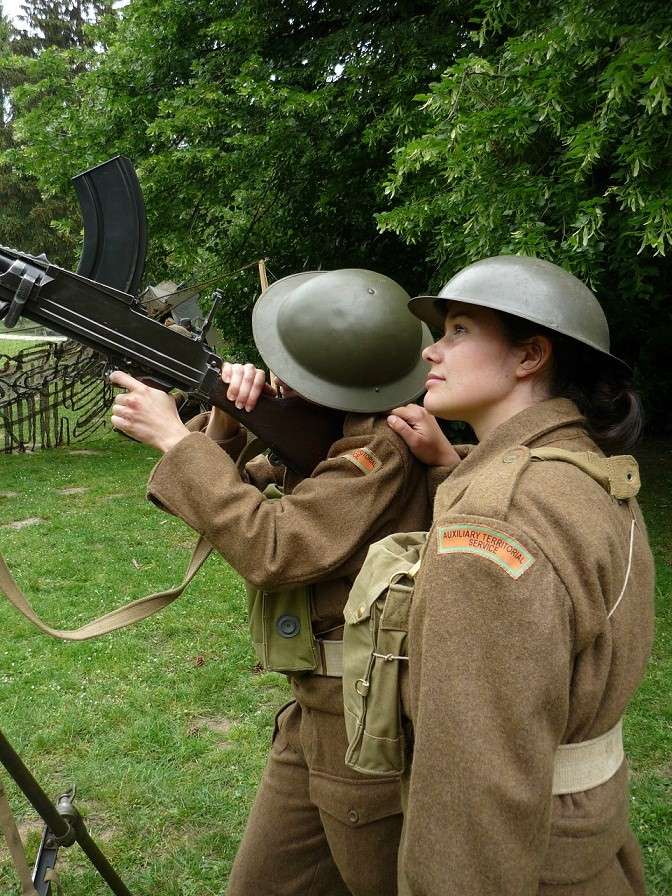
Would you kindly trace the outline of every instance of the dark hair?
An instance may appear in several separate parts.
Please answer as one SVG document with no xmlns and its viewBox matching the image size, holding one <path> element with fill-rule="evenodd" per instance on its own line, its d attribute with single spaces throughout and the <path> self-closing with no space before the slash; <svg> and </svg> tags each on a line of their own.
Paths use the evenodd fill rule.
<svg viewBox="0 0 672 896">
<path fill-rule="evenodd" d="M 614 453 L 630 449 L 638 440 L 643 428 L 644 418 L 641 400 L 634 386 L 631 374 L 623 367 L 598 351 L 571 338 L 529 321 L 498 311 L 505 335 L 512 345 L 522 344 L 536 335 L 544 335 L 552 342 L 553 350 L 550 389 L 551 397 L 563 397 L 573 400 L 585 418 L 589 434 L 606 453 Z"/>
</svg>

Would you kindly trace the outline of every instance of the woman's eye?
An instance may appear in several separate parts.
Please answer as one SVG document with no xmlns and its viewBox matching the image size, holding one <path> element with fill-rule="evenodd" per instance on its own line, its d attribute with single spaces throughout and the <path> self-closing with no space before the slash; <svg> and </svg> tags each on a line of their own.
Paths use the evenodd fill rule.
<svg viewBox="0 0 672 896">
<path fill-rule="evenodd" d="M 458 335 L 462 333 L 466 332 L 466 328 L 461 324 L 454 324 L 453 329 L 454 334 Z"/>
</svg>

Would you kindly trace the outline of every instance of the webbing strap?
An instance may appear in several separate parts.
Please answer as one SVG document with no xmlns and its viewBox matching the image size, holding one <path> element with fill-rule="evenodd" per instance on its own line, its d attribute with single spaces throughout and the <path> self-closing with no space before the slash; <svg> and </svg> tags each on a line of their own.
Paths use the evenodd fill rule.
<svg viewBox="0 0 672 896">
<path fill-rule="evenodd" d="M 28 866 L 22 841 L 1 780 L 0 781 L 0 828 L 3 833 L 22 888 L 22 896 L 38 896 L 33 884 L 31 874 Z"/>
<path fill-rule="evenodd" d="M 328 677 L 343 678 L 343 641 L 330 641 L 317 639 L 319 661 L 317 669 L 312 674 Z"/>
<path fill-rule="evenodd" d="M 202 535 L 195 546 L 183 580 L 180 585 L 168 590 L 148 595 L 110 612 L 74 630 L 61 630 L 50 627 L 37 615 L 13 578 L 4 560 L 0 554 L 0 591 L 20 613 L 44 633 L 58 639 L 73 641 L 81 641 L 100 636 L 140 621 L 162 610 L 179 597 L 204 563 L 213 548 Z"/>
<path fill-rule="evenodd" d="M 622 734 L 622 719 L 615 726 L 604 734 L 593 739 L 576 743 L 560 745 L 556 750 L 552 790 L 553 795 L 583 792 L 603 784 L 616 774 L 624 760 L 624 752 Z"/>
</svg>

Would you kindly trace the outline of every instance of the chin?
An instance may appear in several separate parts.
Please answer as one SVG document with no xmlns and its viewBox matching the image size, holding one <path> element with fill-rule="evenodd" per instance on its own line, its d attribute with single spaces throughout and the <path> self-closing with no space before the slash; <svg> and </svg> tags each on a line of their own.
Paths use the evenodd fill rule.
<svg viewBox="0 0 672 896">
<path fill-rule="evenodd" d="M 448 403 L 444 399 L 442 402 L 440 395 L 435 394 L 431 391 L 427 391 L 423 400 L 423 406 L 428 412 L 435 416 L 443 416 L 444 412 L 448 410 Z"/>
<path fill-rule="evenodd" d="M 424 398 L 423 405 L 426 410 L 435 417 L 449 421 L 463 420 L 464 418 L 460 413 L 458 408 L 454 407 L 451 403 L 444 398 L 443 401 L 439 395 L 432 395 L 431 392 L 427 392 Z"/>
</svg>

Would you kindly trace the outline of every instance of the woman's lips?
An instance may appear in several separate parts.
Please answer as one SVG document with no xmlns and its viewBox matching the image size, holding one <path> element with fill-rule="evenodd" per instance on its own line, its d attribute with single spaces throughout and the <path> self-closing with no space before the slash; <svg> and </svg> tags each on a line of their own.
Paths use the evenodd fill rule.
<svg viewBox="0 0 672 896">
<path fill-rule="evenodd" d="M 433 383 L 439 383 L 444 381 L 443 378 L 435 375 L 431 375 L 427 377 L 427 379 L 425 384 L 427 388 Z"/>
</svg>

